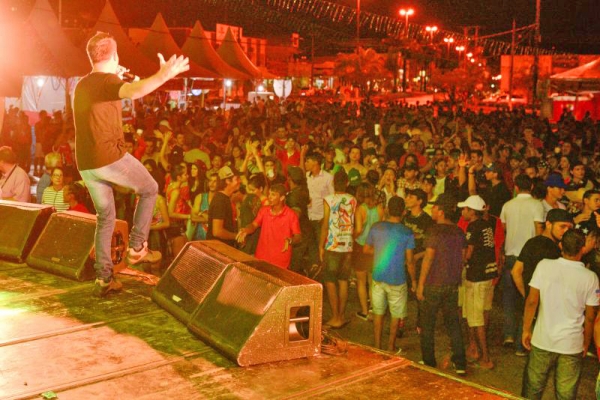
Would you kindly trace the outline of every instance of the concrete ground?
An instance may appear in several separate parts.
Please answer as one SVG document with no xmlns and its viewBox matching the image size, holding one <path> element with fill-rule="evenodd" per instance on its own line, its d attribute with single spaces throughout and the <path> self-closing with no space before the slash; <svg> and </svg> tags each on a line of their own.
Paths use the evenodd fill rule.
<svg viewBox="0 0 600 400">
<path fill-rule="evenodd" d="M 468 364 L 466 380 L 510 392 L 515 395 L 520 395 L 521 389 L 523 372 L 527 357 L 516 357 L 514 346 L 503 347 L 501 292 L 497 286 L 494 298 L 494 306 L 490 318 L 490 327 L 488 331 L 488 343 L 490 350 L 490 356 L 495 365 L 494 370 L 487 370 L 480 368 L 475 364 Z M 356 317 L 355 313 L 360 310 L 355 285 L 351 283 L 346 317 L 351 322 L 341 329 L 330 331 L 347 340 L 370 346 L 374 345 L 373 323 L 369 321 L 364 321 Z M 402 349 L 402 356 L 413 361 L 421 360 L 420 342 L 419 337 L 415 329 L 417 302 L 413 296 L 409 294 L 408 314 L 404 335 L 401 339 L 397 339 L 396 346 Z M 597 357 L 585 357 L 583 370 L 577 398 L 582 399 L 595 399 L 595 386 L 599 368 L 599 363 Z M 450 343 L 445 331 L 442 319 L 439 315 L 436 327 L 436 356 L 438 363 L 446 356 L 450 354 Z M 383 346 L 387 346 L 390 314 L 385 317 L 382 341 Z M 324 322 L 329 319 L 331 311 L 325 293 L 323 310 Z M 543 398 L 548 399 L 555 399 L 551 381 L 549 383 Z M 466 334 L 466 320 L 463 326 L 463 337 L 466 345 L 468 341 Z"/>
</svg>

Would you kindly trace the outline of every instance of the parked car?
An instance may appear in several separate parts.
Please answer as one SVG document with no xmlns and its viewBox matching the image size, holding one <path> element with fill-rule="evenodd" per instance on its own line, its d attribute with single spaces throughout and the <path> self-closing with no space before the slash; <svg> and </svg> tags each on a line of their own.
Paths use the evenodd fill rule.
<svg viewBox="0 0 600 400">
<path fill-rule="evenodd" d="M 479 103 L 482 105 L 494 106 L 497 105 L 508 105 L 509 99 L 508 94 L 499 94 L 495 95 L 492 95 L 484 99 Z M 526 99 L 522 96 L 516 95 L 512 95 L 512 103 L 515 105 L 526 105 L 527 103 Z"/>
</svg>

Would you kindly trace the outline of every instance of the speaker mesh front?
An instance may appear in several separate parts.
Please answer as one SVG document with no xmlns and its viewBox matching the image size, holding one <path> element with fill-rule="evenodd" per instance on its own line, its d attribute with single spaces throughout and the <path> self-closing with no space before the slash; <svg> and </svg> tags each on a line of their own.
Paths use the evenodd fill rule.
<svg viewBox="0 0 600 400">
<path fill-rule="evenodd" d="M 172 272 L 172 276 L 183 289 L 188 292 L 197 303 L 201 302 L 203 298 L 207 295 L 213 285 L 223 271 L 227 264 L 219 260 L 204 252 L 199 251 L 197 248 L 191 247 L 189 251 L 182 257 L 177 265 Z"/>
<path fill-rule="evenodd" d="M 186 245 L 160 280 L 153 294 L 154 300 L 178 318 L 185 322 L 207 295 L 228 265 L 235 260 L 199 242 L 191 242 Z"/>
<path fill-rule="evenodd" d="M 54 210 L 52 206 L 15 202 L 4 201 L 0 200 L 0 258 L 3 258 L 19 262 L 23 262 Z"/>
<path fill-rule="evenodd" d="M 31 253 L 32 259 L 41 260 L 66 268 L 75 269 L 79 269 L 88 260 L 90 252 L 93 246 L 93 242 L 95 227 L 95 221 L 88 219 L 79 218 L 65 213 L 59 213 L 52 216 L 44 231 L 43 238 L 34 248 Z"/>
</svg>

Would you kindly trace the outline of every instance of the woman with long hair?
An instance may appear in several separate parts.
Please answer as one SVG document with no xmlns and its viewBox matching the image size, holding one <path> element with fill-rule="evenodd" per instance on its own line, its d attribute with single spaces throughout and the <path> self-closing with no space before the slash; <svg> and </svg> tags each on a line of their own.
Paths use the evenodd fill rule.
<svg viewBox="0 0 600 400">
<path fill-rule="evenodd" d="M 355 216 L 355 232 L 354 230 L 355 242 L 353 248 L 353 264 L 357 279 L 357 291 L 361 310 L 356 313 L 357 317 L 363 320 L 367 320 L 369 310 L 368 305 L 368 301 L 371 285 L 371 273 L 373 265 L 373 255 L 363 254 L 363 248 L 365 244 L 372 225 L 376 222 L 384 219 L 384 209 L 382 205 L 377 203 L 376 190 L 374 186 L 368 183 L 363 182 L 357 187 L 356 196 L 357 200 L 360 205 L 357 208 Z"/>
<path fill-rule="evenodd" d="M 208 210 L 211 202 L 220 185 L 220 180 L 217 173 L 210 176 L 208 183 L 208 191 L 197 196 L 194 201 L 191 212 L 191 218 L 190 220 L 193 224 L 193 228 L 194 228 L 188 237 L 191 240 L 205 240 L 208 227 Z"/>
<path fill-rule="evenodd" d="M 396 195 L 397 188 L 396 187 L 396 173 L 394 169 L 390 168 L 386 168 L 384 171 L 382 176 L 378 184 L 378 189 L 384 193 L 386 197 L 385 205 L 384 208 L 386 208 L 389 201 L 392 197 Z"/>
<path fill-rule="evenodd" d="M 190 217 L 191 208 L 189 204 L 190 203 L 187 168 L 186 164 L 176 164 L 171 171 L 171 181 L 168 186 L 166 193 L 168 208 L 168 214 L 171 221 L 168 236 L 171 248 L 171 255 L 176 256 L 186 243 L 186 222 Z"/>
</svg>

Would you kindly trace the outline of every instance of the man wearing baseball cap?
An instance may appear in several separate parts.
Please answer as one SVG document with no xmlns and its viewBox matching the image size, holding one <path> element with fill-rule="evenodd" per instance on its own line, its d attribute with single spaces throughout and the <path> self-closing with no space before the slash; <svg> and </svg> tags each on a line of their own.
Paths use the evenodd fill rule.
<svg viewBox="0 0 600 400">
<path fill-rule="evenodd" d="M 567 211 L 562 209 L 553 209 L 548 212 L 544 227 L 543 233 L 528 240 L 523 247 L 512 269 L 511 274 L 515 285 L 520 295 L 521 296 L 517 296 L 516 307 L 516 320 L 518 322 L 516 338 L 519 339 L 522 331 L 522 317 L 524 310 L 524 300 L 526 299 L 530 289 L 529 284 L 538 263 L 543 259 L 558 259 L 562 253 L 559 244 L 565 232 L 574 226 L 573 219 Z M 516 341 L 516 356 L 525 356 L 526 354 L 519 340 Z"/>
<path fill-rule="evenodd" d="M 233 213 L 233 209 L 231 199 L 231 195 L 239 191 L 241 181 L 229 166 L 224 166 L 217 172 L 221 182 L 221 190 L 215 194 L 210 204 L 208 212 L 208 219 L 207 240 L 216 239 L 221 241 L 231 246 L 234 246 L 236 237 L 236 222 Z"/>
<path fill-rule="evenodd" d="M 464 309 L 470 332 L 467 354 L 472 359 L 479 359 L 479 366 L 486 369 L 492 369 L 494 365 L 489 356 L 486 335 L 486 315 L 491 310 L 494 290 L 493 281 L 498 275 L 498 268 L 496 263 L 493 220 L 487 220 L 483 218 L 487 203 L 479 196 L 475 195 L 469 197 L 463 202 L 458 203 L 457 207 L 462 208 L 462 217 L 469 223 L 466 234 L 467 242 L 467 249 L 465 257 L 467 264 L 465 287 Z M 479 348 L 481 352 L 481 358 L 479 358 Z"/>
<path fill-rule="evenodd" d="M 566 209 L 566 206 L 560 201 L 564 195 L 566 187 L 566 185 L 561 175 L 555 173 L 548 175 L 548 178 L 543 182 L 547 189 L 545 198 L 541 201 L 544 208 L 545 215 L 552 209 Z"/>
<path fill-rule="evenodd" d="M 453 223 L 451 219 L 456 211 L 457 201 L 448 193 L 442 193 L 435 202 L 432 209 L 432 218 L 436 223 L 431 227 L 425 240 L 425 255 L 423 261 L 416 294 L 421 306 L 421 321 L 422 325 L 421 344 L 421 350 L 424 364 L 433 367 L 437 366 L 435 355 L 435 327 L 438 311 L 442 311 L 444 318 L 446 330 L 450 338 L 452 351 L 452 358 L 457 375 L 466 375 L 466 359 L 459 317 L 456 309 L 458 302 L 458 288 L 461 283 L 461 278 L 463 267 L 463 252 L 467 245 L 464 232 Z"/>
</svg>

